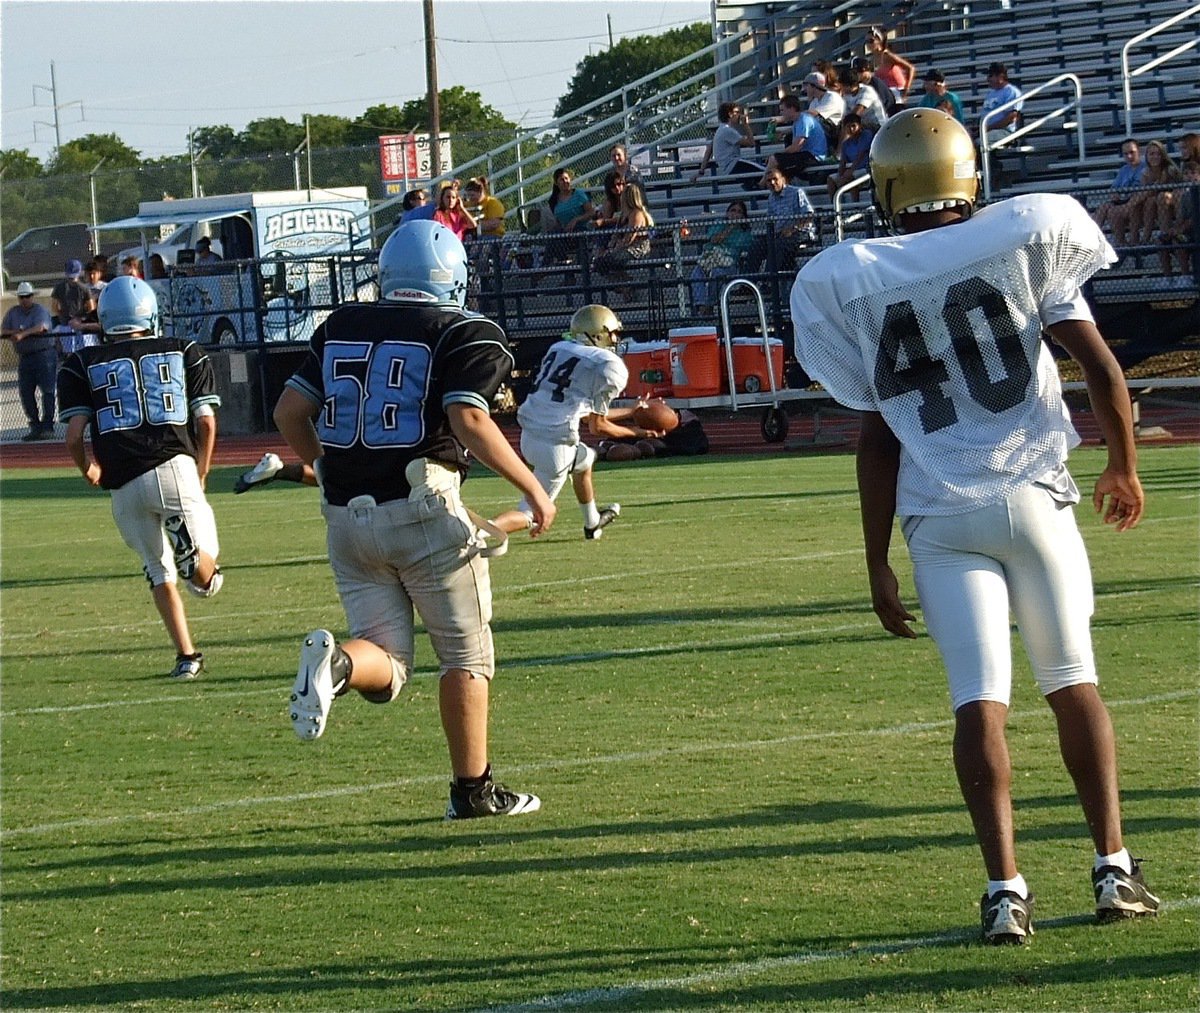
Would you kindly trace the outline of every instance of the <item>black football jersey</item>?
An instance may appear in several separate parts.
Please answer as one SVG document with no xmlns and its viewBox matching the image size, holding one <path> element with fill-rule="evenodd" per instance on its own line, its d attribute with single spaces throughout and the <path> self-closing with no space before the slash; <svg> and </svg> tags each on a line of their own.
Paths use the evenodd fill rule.
<svg viewBox="0 0 1200 1013">
<path fill-rule="evenodd" d="M 408 463 L 419 456 L 434 459 L 467 473 L 467 454 L 450 430 L 445 407 L 456 402 L 489 411 L 492 400 L 514 365 L 503 329 L 487 318 L 451 308 L 397 304 L 349 304 L 336 309 L 315 332 L 304 364 L 286 383 L 321 408 L 314 424 L 324 449 L 323 472 L 324 497 L 332 505 L 345 505 L 355 496 L 370 495 L 379 503 L 406 497 L 411 489 L 404 475 Z"/>
<path fill-rule="evenodd" d="M 80 414 L 90 419 L 93 451 L 102 469 L 101 484 L 108 489 L 117 489 L 138 476 L 179 455 L 197 456 L 190 422 L 195 410 L 203 406 L 220 407 L 211 363 L 205 351 L 193 341 L 173 338 L 148 337 L 122 340 L 83 348 L 65 358 L 58 375 L 59 419 L 64 422 Z"/>
</svg>

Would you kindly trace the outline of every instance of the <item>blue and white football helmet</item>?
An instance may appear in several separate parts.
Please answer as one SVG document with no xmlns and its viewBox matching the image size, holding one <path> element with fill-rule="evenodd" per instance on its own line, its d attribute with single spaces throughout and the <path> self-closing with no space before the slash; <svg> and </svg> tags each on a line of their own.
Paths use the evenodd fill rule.
<svg viewBox="0 0 1200 1013">
<path fill-rule="evenodd" d="M 379 280 L 380 298 L 385 301 L 463 307 L 466 302 L 468 274 L 466 252 L 460 240 L 446 227 L 430 220 L 416 220 L 403 223 L 389 237 L 379 253 Z"/>
<path fill-rule="evenodd" d="M 130 276 L 121 276 L 107 284 L 100 294 L 97 311 L 100 325 L 105 335 L 119 335 L 146 332 L 153 334 L 157 332 L 158 314 L 157 298 L 153 288 L 141 279 Z"/>
</svg>

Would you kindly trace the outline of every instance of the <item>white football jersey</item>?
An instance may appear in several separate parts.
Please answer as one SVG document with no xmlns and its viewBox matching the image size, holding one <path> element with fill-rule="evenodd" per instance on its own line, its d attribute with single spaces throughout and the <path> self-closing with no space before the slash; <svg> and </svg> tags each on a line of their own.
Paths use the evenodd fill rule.
<svg viewBox="0 0 1200 1013">
<path fill-rule="evenodd" d="M 1114 251 L 1080 204 L 1066 195 L 1035 194 L 1002 201 L 959 223 L 911 235 L 872 239 L 830 247 L 808 262 L 799 273 L 790 296 L 796 354 L 804 369 L 844 406 L 880 413 L 902 445 L 896 507 L 900 515 L 961 513 L 1004 498 L 1015 489 L 1060 465 L 1079 439 L 1071 423 L 1053 356 L 1041 338 L 1044 327 L 1067 320 L 1093 320 L 1079 288 L 1094 272 L 1117 260 Z"/>
<path fill-rule="evenodd" d="M 551 442 L 573 444 L 579 441 L 579 421 L 588 414 L 607 415 L 611 401 L 628 385 L 628 371 L 620 357 L 610 350 L 564 340 L 553 344 L 544 356 L 535 384 L 516 414 L 521 428 Z"/>
</svg>

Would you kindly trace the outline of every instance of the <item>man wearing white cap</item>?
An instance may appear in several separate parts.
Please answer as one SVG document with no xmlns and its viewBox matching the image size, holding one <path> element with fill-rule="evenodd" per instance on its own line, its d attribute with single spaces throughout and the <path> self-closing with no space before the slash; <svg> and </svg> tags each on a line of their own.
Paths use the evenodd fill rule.
<svg viewBox="0 0 1200 1013">
<path fill-rule="evenodd" d="M 52 322 L 49 310 L 33 301 L 34 289 L 30 282 L 21 282 L 17 287 L 18 305 L 9 309 L 0 322 L 0 337 L 13 341 L 18 357 L 18 392 L 31 429 L 22 439 L 26 442 L 53 438 L 56 401 L 55 387 L 57 367 L 56 341 L 51 332 Z M 38 407 L 37 391 L 41 390 L 41 414 Z"/>
<path fill-rule="evenodd" d="M 806 76 L 803 82 L 806 96 L 809 102 L 808 109 L 813 114 L 826 120 L 836 127 L 840 122 L 845 112 L 845 104 L 841 95 L 835 90 L 831 89 L 824 74 L 820 72 L 815 71 Z"/>
</svg>

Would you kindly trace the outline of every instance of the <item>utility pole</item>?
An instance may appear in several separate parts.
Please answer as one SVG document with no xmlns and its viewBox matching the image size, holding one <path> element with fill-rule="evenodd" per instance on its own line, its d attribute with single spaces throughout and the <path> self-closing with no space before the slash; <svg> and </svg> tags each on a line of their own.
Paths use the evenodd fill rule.
<svg viewBox="0 0 1200 1013">
<path fill-rule="evenodd" d="M 35 121 L 35 137 L 37 125 L 52 126 L 55 132 L 55 148 L 56 152 L 61 146 L 61 127 L 59 111 L 72 106 L 79 106 L 81 111 L 81 119 L 83 114 L 82 101 L 78 100 L 62 104 L 58 103 L 55 70 L 55 63 L 51 60 L 50 65 L 51 86 L 47 87 L 35 84 L 32 86 L 34 107 L 38 106 L 38 90 L 49 91 L 51 98 L 51 107 L 53 114 L 53 123 L 49 124 L 41 121 Z"/>
<path fill-rule="evenodd" d="M 436 58 L 436 43 L 434 21 L 433 0 L 423 0 L 425 36 L 425 48 L 427 87 L 430 122 L 429 126 L 430 134 L 431 178 L 441 175 L 440 124 L 440 106 L 438 90 Z"/>
<path fill-rule="evenodd" d="M 609 47 L 612 50 L 614 43 L 612 21 L 611 14 L 606 14 L 607 20 Z"/>
</svg>

